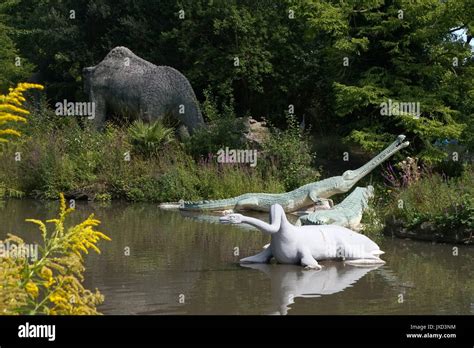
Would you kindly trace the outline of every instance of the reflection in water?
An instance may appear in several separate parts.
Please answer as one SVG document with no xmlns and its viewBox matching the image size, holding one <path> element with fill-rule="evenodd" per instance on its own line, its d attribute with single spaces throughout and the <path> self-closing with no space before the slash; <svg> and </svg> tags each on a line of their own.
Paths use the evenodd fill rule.
<svg viewBox="0 0 474 348">
<path fill-rule="evenodd" d="M 339 262 L 327 263 L 321 272 L 308 271 L 289 265 L 246 265 L 263 271 L 239 266 L 239 259 L 261 251 L 262 246 L 269 242 L 269 238 L 256 230 L 214 223 L 213 218 L 182 214 L 177 211 L 163 211 L 155 204 L 129 204 L 115 201 L 110 207 L 77 202 L 74 222 L 82 221 L 93 212 L 102 222 L 100 229 L 112 237 L 112 242 L 100 242 L 101 255 L 90 253 L 86 258 L 85 286 L 99 289 L 105 296 L 105 303 L 98 309 L 107 314 L 265 314 L 272 312 L 295 314 L 473 314 L 474 292 L 474 247 L 458 246 L 457 252 L 453 254 L 453 246 L 387 238 L 378 243 L 385 252 L 384 258 L 388 263 L 378 269 L 356 268 Z M 43 202 L 28 200 L 9 200 L 0 207 L 0 240 L 10 233 L 20 234 L 28 242 L 40 241 L 40 236 L 35 225 L 24 222 L 25 218 L 47 219 L 55 216 L 58 202 Z M 268 213 L 254 216 L 268 220 Z M 403 303 L 398 302 L 399 294 L 403 294 Z"/>
<path fill-rule="evenodd" d="M 368 273 L 380 266 L 361 267 L 346 265 L 342 262 L 328 262 L 322 263 L 323 267 L 321 271 L 309 270 L 304 270 L 301 266 L 270 264 L 240 264 L 244 267 L 258 270 L 266 274 L 271 280 L 272 302 L 277 311 L 271 314 L 279 314 L 286 315 L 290 305 L 294 303 L 294 299 L 298 297 L 309 298 L 319 297 L 322 295 L 329 295 L 340 292 L 352 285 Z"/>
</svg>

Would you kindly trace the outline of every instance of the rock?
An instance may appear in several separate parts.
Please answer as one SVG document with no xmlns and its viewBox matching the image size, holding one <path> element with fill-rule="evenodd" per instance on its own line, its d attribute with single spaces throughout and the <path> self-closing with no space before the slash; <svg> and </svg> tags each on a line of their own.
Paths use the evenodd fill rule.
<svg viewBox="0 0 474 348">
<path fill-rule="evenodd" d="M 265 120 L 260 122 L 256 120 L 249 116 L 245 122 L 246 129 L 246 133 L 244 135 L 245 139 L 249 142 L 258 145 L 262 145 L 270 135 L 270 132 L 267 126 Z"/>
</svg>

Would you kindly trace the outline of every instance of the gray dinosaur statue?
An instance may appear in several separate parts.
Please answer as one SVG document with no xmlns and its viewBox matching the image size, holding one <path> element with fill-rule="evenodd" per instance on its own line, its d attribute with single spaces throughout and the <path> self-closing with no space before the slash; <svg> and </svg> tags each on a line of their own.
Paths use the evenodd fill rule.
<svg viewBox="0 0 474 348">
<path fill-rule="evenodd" d="M 364 210 L 368 207 L 368 201 L 374 194 L 374 187 L 370 185 L 366 187 L 356 187 L 351 194 L 346 197 L 342 202 L 327 210 L 318 210 L 307 215 L 301 216 L 296 223 L 297 226 L 306 225 L 324 225 L 333 224 L 346 227 L 356 231 L 360 229 L 360 224 Z"/>
<path fill-rule="evenodd" d="M 304 210 L 322 199 L 326 199 L 335 194 L 348 192 L 357 182 L 369 173 L 376 167 L 401 149 L 409 145 L 408 141 L 404 142 L 405 136 L 400 134 L 396 140 L 384 150 L 363 166 L 355 170 L 349 170 L 344 172 L 342 176 L 337 176 L 325 179 L 320 181 L 307 184 L 292 191 L 285 193 L 278 194 L 260 193 L 248 193 L 232 198 L 227 199 L 193 202 L 182 202 L 179 207 L 181 210 L 194 211 L 233 211 L 252 210 L 268 212 L 273 204 L 278 204 L 282 206 L 285 212 L 294 212 L 300 210 Z M 167 208 L 171 208 L 173 203 L 165 203 L 160 207 Z"/>
<path fill-rule="evenodd" d="M 91 102 L 95 103 L 95 113 L 93 122 L 98 129 L 105 124 L 107 112 L 112 111 L 119 115 L 124 115 L 134 119 L 141 119 L 145 121 L 153 121 L 170 115 L 174 120 L 179 122 L 191 133 L 198 127 L 205 124 L 194 92 L 191 85 L 185 76 L 175 69 L 167 66 L 157 66 L 139 57 L 126 47 L 114 47 L 98 65 L 83 69 L 84 87 L 85 91 L 89 96 Z"/>
</svg>

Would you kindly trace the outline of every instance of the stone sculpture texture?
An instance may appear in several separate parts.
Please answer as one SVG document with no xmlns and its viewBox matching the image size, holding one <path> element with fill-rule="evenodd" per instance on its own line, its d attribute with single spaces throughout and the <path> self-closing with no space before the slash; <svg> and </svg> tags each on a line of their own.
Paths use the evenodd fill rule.
<svg viewBox="0 0 474 348">
<path fill-rule="evenodd" d="M 84 85 L 85 91 L 89 96 L 91 102 L 95 103 L 95 114 L 94 123 L 97 128 L 101 128 L 105 124 L 107 112 L 111 111 L 121 116 L 126 116 L 132 119 L 141 119 L 145 121 L 152 121 L 169 117 L 174 121 L 178 121 L 191 133 L 204 123 L 195 94 L 188 79 L 176 69 L 166 66 L 157 66 L 139 57 L 126 47 L 116 47 L 109 52 L 102 62 L 95 66 L 83 68 Z"/>
</svg>

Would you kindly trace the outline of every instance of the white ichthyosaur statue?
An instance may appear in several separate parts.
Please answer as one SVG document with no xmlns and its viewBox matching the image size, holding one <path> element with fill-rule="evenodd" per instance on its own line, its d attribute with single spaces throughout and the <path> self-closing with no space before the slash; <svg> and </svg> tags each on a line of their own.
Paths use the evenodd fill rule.
<svg viewBox="0 0 474 348">
<path fill-rule="evenodd" d="M 265 233 L 271 235 L 270 245 L 258 254 L 240 260 L 241 262 L 258 263 L 267 263 L 274 257 L 277 262 L 285 264 L 300 264 L 307 269 L 321 269 L 318 260 L 334 260 L 341 259 L 350 264 L 381 264 L 385 263 L 379 256 L 385 252 L 380 250 L 379 246 L 367 237 L 341 226 L 333 225 L 318 225 L 296 226 L 291 224 L 287 219 L 283 208 L 278 204 L 273 204 L 270 209 L 270 224 L 257 219 L 239 214 L 229 214 L 220 218 L 220 222 L 236 224 L 245 223 L 253 226 Z"/>
</svg>

